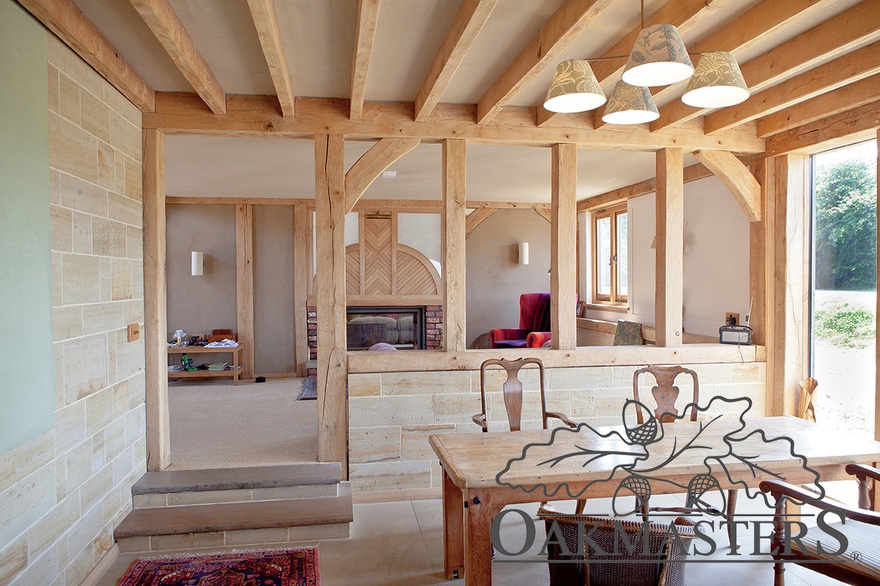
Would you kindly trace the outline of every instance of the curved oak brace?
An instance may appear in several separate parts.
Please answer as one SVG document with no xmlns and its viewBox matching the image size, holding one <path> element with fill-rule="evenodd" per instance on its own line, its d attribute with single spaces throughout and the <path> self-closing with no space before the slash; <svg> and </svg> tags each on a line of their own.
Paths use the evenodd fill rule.
<svg viewBox="0 0 880 586">
<path fill-rule="evenodd" d="M 756 222 L 761 221 L 761 189 L 759 183 L 744 164 L 731 153 L 722 151 L 694 151 L 694 157 L 717 176 L 732 193 L 746 214 L 750 222 Z"/>
<path fill-rule="evenodd" d="M 379 175 L 392 164 L 420 144 L 420 140 L 415 138 L 384 138 L 380 140 L 355 162 L 345 175 L 345 213 L 351 212 L 355 205 L 366 190 Z"/>
</svg>

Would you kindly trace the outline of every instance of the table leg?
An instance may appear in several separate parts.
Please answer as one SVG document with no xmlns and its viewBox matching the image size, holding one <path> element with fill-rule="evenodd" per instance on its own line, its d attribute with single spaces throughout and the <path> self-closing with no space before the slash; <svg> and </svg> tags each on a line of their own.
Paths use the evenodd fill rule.
<svg viewBox="0 0 880 586">
<path fill-rule="evenodd" d="M 495 504 L 491 494 L 483 491 L 473 491 L 467 493 L 467 501 L 465 533 L 465 586 L 491 586 L 492 580 L 492 557 L 491 526 L 494 516 L 499 513 L 502 507 Z"/>
<path fill-rule="evenodd" d="M 239 363 L 240 347 L 232 351 L 233 357 L 233 377 L 234 385 L 237 385 L 239 381 Z"/>
<path fill-rule="evenodd" d="M 447 579 L 455 579 L 464 577 L 464 543 L 463 522 L 464 514 L 462 492 L 454 483 L 448 475 L 445 469 L 443 469 L 443 513 L 444 547 L 444 571 Z"/>
</svg>

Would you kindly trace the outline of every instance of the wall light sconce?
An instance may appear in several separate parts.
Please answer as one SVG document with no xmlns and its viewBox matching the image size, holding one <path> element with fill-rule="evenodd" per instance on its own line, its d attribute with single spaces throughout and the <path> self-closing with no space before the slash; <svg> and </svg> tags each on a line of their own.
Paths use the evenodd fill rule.
<svg viewBox="0 0 880 586">
<path fill-rule="evenodd" d="M 520 242 L 518 246 L 519 256 L 519 265 L 529 265 L 529 242 Z"/>
<path fill-rule="evenodd" d="M 203 276 L 204 272 L 204 252 L 200 251 L 193 251 L 191 254 L 191 272 L 192 276 Z"/>
</svg>

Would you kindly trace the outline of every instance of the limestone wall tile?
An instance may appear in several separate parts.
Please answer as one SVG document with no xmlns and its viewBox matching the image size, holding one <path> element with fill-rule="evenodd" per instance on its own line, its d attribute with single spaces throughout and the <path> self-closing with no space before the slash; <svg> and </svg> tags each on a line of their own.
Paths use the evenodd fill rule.
<svg viewBox="0 0 880 586">
<path fill-rule="evenodd" d="M 94 334 L 111 330 L 118 329 L 125 326 L 124 315 L 124 306 L 122 302 L 112 302 L 110 303 L 102 303 L 82 306 L 82 310 L 83 330 L 85 335 Z"/>
<path fill-rule="evenodd" d="M 80 512 L 79 499 L 73 496 L 64 499 L 51 509 L 48 514 L 41 519 L 27 531 L 29 557 L 35 558 L 47 550 L 71 527 L 79 520 Z"/>
<path fill-rule="evenodd" d="M 114 544 L 112 529 L 113 531 L 113 526 L 110 521 L 106 521 L 104 526 L 99 534 L 93 539 L 92 546 L 93 554 L 92 567 L 96 566 L 100 561 L 112 548 Z"/>
<path fill-rule="evenodd" d="M 58 177 L 61 205 L 82 212 L 97 216 L 106 217 L 108 212 L 108 205 L 107 190 L 67 173 L 62 173 L 52 170 Z"/>
<path fill-rule="evenodd" d="M 13 539 L 25 531 L 50 510 L 56 503 L 56 493 L 55 470 L 54 466 L 44 466 L 0 494 L 0 543 L 11 543 Z"/>
<path fill-rule="evenodd" d="M 143 473 L 143 468 L 135 464 L 138 460 L 135 456 L 136 451 L 134 443 L 126 447 L 112 462 L 114 484 L 121 484 L 131 486 Z"/>
<path fill-rule="evenodd" d="M 57 454 L 63 454 L 72 448 L 84 441 L 86 437 L 86 417 L 85 413 L 86 407 L 86 401 L 81 400 L 73 403 L 55 412 L 55 441 Z"/>
<path fill-rule="evenodd" d="M 383 395 L 408 395 L 470 392 L 470 374 L 466 371 L 422 372 L 382 373 L 382 387 L 381 391 Z"/>
<path fill-rule="evenodd" d="M 93 473 L 92 466 L 92 447 L 90 438 L 88 438 L 81 443 L 75 446 L 65 454 L 67 486 L 67 494 L 70 494 L 81 486 Z"/>
<path fill-rule="evenodd" d="M 128 410 L 134 409 L 145 403 L 145 373 L 142 372 L 128 379 L 128 388 L 129 392 L 128 397 Z"/>
<path fill-rule="evenodd" d="M 144 284 L 143 261 L 139 260 L 131 260 L 131 267 L 132 291 L 132 298 L 143 300 L 144 298 Z M 142 317 L 140 321 L 143 321 Z"/>
<path fill-rule="evenodd" d="M 144 342 L 143 338 L 133 342 L 128 342 L 127 337 L 123 330 L 118 330 L 116 337 L 116 343 L 115 376 L 112 380 L 117 381 L 126 379 L 144 371 L 145 367 L 144 348 Z"/>
<path fill-rule="evenodd" d="M 125 194 L 126 187 L 125 166 L 125 162 L 126 156 L 122 153 L 117 151 L 115 159 L 115 183 L 112 191 L 122 194 Z"/>
<path fill-rule="evenodd" d="M 135 299 L 123 301 L 123 323 L 126 324 L 134 323 L 143 324 L 145 319 L 144 312 L 144 305 L 142 296 L 138 297 L 133 290 L 133 295 L 135 295 Z"/>
<path fill-rule="evenodd" d="M 112 282 L 112 300 L 116 301 L 130 299 L 133 297 L 132 283 L 132 262 L 124 259 L 113 259 L 111 276 Z"/>
<path fill-rule="evenodd" d="M 94 508 L 101 512 L 101 515 L 97 521 L 101 526 L 105 524 L 100 504 L 104 496 L 113 488 L 113 466 L 108 464 L 100 468 L 97 473 L 90 477 L 82 486 L 80 490 L 80 507 L 82 511 L 88 511 Z"/>
<path fill-rule="evenodd" d="M 81 111 L 80 86 L 69 77 L 62 73 L 59 80 L 60 84 L 59 89 L 60 108 L 59 113 L 66 118 L 75 124 L 79 125 L 81 118 Z"/>
<path fill-rule="evenodd" d="M 123 487 L 116 487 L 106 494 L 101 504 L 104 522 L 114 527 L 119 525 L 114 521 L 120 513 L 130 507 L 132 498 L 130 489 L 124 491 Z M 120 519 L 124 518 L 124 514 Z"/>
<path fill-rule="evenodd" d="M 51 254 L 51 292 L 52 306 L 57 307 L 63 304 L 63 257 L 66 256 L 62 253 L 53 251 Z"/>
<path fill-rule="evenodd" d="M 81 124 L 82 128 L 106 143 L 110 141 L 110 107 L 89 91 L 83 91 L 81 94 Z"/>
<path fill-rule="evenodd" d="M 115 188 L 116 183 L 115 176 L 116 166 L 115 162 L 116 156 L 116 151 L 108 144 L 102 140 L 97 140 L 97 183 L 101 186 L 111 190 Z"/>
<path fill-rule="evenodd" d="M 125 179 L 123 195 L 137 201 L 143 201 L 142 169 L 140 159 L 136 160 L 130 157 L 126 156 L 124 161 L 125 169 Z"/>
<path fill-rule="evenodd" d="M 379 396 L 381 393 L 381 374 L 375 373 L 369 374 L 350 374 L 348 377 L 348 384 L 349 394 L 351 397 L 374 396 Z"/>
<path fill-rule="evenodd" d="M 612 376 L 611 367 L 574 367 L 572 368 L 556 368 L 548 370 L 549 388 L 556 390 L 579 390 L 600 388 L 608 384 Z"/>
<path fill-rule="evenodd" d="M 432 477 L 431 486 L 434 488 L 442 488 L 443 484 L 443 471 L 442 467 L 439 462 L 439 460 L 434 460 L 436 461 L 431 461 L 431 479 Z"/>
<path fill-rule="evenodd" d="M 401 457 L 401 426 L 378 426 L 361 428 L 355 427 L 351 428 L 349 438 L 350 462 L 357 463 L 391 461 L 399 461 Z"/>
<path fill-rule="evenodd" d="M 73 229 L 73 251 L 82 254 L 93 254 L 93 249 L 92 216 L 83 213 L 72 211 Z"/>
<path fill-rule="evenodd" d="M 480 411 L 481 404 L 479 395 L 471 393 L 458 393 L 454 394 L 440 394 L 431 396 L 434 415 L 434 422 L 441 423 L 454 423 L 465 422 L 471 420 L 472 416 Z M 411 423 L 420 423 L 415 421 Z"/>
<path fill-rule="evenodd" d="M 106 388 L 86 398 L 86 434 L 89 438 L 99 432 L 111 422 L 113 417 L 113 393 L 111 388 Z"/>
<path fill-rule="evenodd" d="M 52 310 L 53 341 L 57 342 L 83 335 L 84 331 L 83 316 L 83 306 L 75 305 L 56 307 Z"/>
<path fill-rule="evenodd" d="M 126 257 L 130 259 L 139 260 L 143 258 L 143 229 L 135 226 L 126 226 Z"/>
<path fill-rule="evenodd" d="M 437 458 L 428 441 L 429 435 L 440 434 L 450 434 L 455 433 L 455 424 L 434 424 L 432 425 L 415 425 L 403 426 L 401 432 L 401 460 L 431 460 Z"/>
<path fill-rule="evenodd" d="M 40 584 L 44 584 L 52 586 L 60 585 L 63 586 L 63 582 L 59 582 L 59 579 L 64 580 L 60 575 L 61 569 L 57 549 L 54 547 L 48 549 L 40 556 L 29 560 L 30 562 L 26 570 L 16 577 L 10 586 L 30 586 Z"/>
<path fill-rule="evenodd" d="M 100 532 L 104 524 L 102 514 L 100 507 L 95 507 L 89 510 L 82 510 L 82 516 L 78 522 L 74 524 L 70 530 L 68 539 L 71 553 L 80 551 L 87 547 L 91 547 L 92 541 L 96 535 Z"/>
<path fill-rule="evenodd" d="M 111 258 L 103 257 L 99 259 L 99 280 L 98 284 L 100 297 L 99 301 L 112 301 L 112 277 L 113 263 Z"/>
<path fill-rule="evenodd" d="M 50 225 L 51 249 L 56 251 L 69 252 L 73 250 L 73 223 L 71 210 L 57 205 L 50 205 Z"/>
<path fill-rule="evenodd" d="M 56 114 L 49 113 L 49 125 L 50 139 L 49 144 L 50 166 L 64 172 L 81 178 L 94 183 L 97 182 L 97 143 L 95 138 L 69 121 Z"/>
<path fill-rule="evenodd" d="M 100 301 L 99 294 L 99 264 L 97 258 L 78 254 L 65 254 L 62 259 L 62 275 L 63 283 L 62 298 L 63 304 L 68 305 L 82 303 L 92 303 Z"/>
<path fill-rule="evenodd" d="M 75 339 L 64 343 L 64 376 L 67 402 L 71 402 L 97 392 L 108 385 L 107 371 L 108 367 L 108 354 L 107 339 L 105 335 L 96 335 Z"/>
<path fill-rule="evenodd" d="M 111 192 L 109 195 L 109 217 L 114 220 L 122 223 L 137 227 L 142 227 L 143 221 L 142 205 L 140 201 L 121 195 Z"/>
<path fill-rule="evenodd" d="M 370 427 L 375 426 L 434 423 L 434 413 L 431 395 L 417 395 L 414 396 L 358 397 L 350 397 L 349 401 L 350 419 L 350 427 Z"/>
<path fill-rule="evenodd" d="M 60 81 L 59 77 L 60 73 L 57 67 L 51 64 L 47 64 L 48 74 L 48 107 L 50 111 L 59 114 L 60 112 Z"/>
<path fill-rule="evenodd" d="M 49 168 L 50 188 L 50 204 L 58 205 L 62 205 L 61 190 L 61 176 L 64 175 L 55 169 Z"/>
<path fill-rule="evenodd" d="M 684 366 L 697 372 L 700 384 L 704 384 L 727 383 L 732 382 L 732 373 L 733 365 L 729 364 L 693 364 Z M 680 380 L 684 380 L 683 376 Z M 677 378 L 676 383 L 679 382 Z"/>
<path fill-rule="evenodd" d="M 68 496 L 67 485 L 66 457 L 60 456 L 54 462 L 56 470 L 56 502 L 59 502 Z"/>
<path fill-rule="evenodd" d="M 50 463 L 55 458 L 55 436 L 53 431 L 49 430 L 25 441 L 15 448 L 15 477 L 18 482 L 28 476 L 40 468 Z"/>
<path fill-rule="evenodd" d="M 56 410 L 63 408 L 68 403 L 65 396 L 64 377 L 64 362 L 63 353 L 64 345 L 60 342 L 54 342 L 52 347 L 53 355 L 53 369 L 54 391 L 54 406 Z"/>
<path fill-rule="evenodd" d="M 104 430 L 104 444 L 105 454 L 107 461 L 111 461 L 124 451 L 126 445 L 125 440 L 125 418 L 119 418 L 112 421 Z"/>
<path fill-rule="evenodd" d="M 95 217 L 92 222 L 93 244 L 93 252 L 95 255 L 116 257 L 124 258 L 126 256 L 127 236 L 125 224 L 104 218 Z"/>
<path fill-rule="evenodd" d="M 5 453 L 0 455 L 0 492 L 4 491 L 15 483 L 15 450 L 10 450 Z"/>
<path fill-rule="evenodd" d="M 24 537 L 19 537 L 4 547 L 0 552 L 0 583 L 5 584 L 9 583 L 14 576 L 24 570 L 27 565 L 28 556 L 27 539 Z"/>
<path fill-rule="evenodd" d="M 113 397 L 112 406 L 112 417 L 114 421 L 123 418 L 128 410 L 129 380 L 123 380 L 114 385 L 111 389 Z"/>
<path fill-rule="evenodd" d="M 622 414 L 624 406 L 627 400 L 632 398 L 632 390 L 629 388 L 619 388 L 604 389 L 595 393 L 595 411 L 591 417 L 607 417 L 613 420 L 618 424 L 622 423 Z M 580 418 L 586 415 L 579 415 Z"/>
<path fill-rule="evenodd" d="M 97 96 L 103 96 L 103 78 L 99 75 L 84 61 L 65 44 L 53 35 L 47 35 L 49 40 L 48 45 L 49 62 L 57 67 L 61 72 L 66 74 L 80 85 Z"/>
<path fill-rule="evenodd" d="M 90 543 L 78 551 L 71 547 L 70 552 L 72 558 L 68 563 L 64 570 L 64 578 L 65 584 L 81 584 L 89 574 L 93 565 L 94 556 L 92 543 Z"/>
<path fill-rule="evenodd" d="M 126 414 L 126 444 L 131 445 L 140 438 L 144 438 L 145 422 L 145 406 L 141 405 Z"/>
<path fill-rule="evenodd" d="M 410 461 L 406 462 L 385 462 L 352 464 L 350 468 L 350 478 L 353 491 L 358 492 L 397 490 L 425 488 L 431 487 L 431 467 L 429 461 Z"/>
<path fill-rule="evenodd" d="M 114 110 L 110 111 L 110 142 L 112 146 L 136 160 L 142 160 L 141 153 L 141 140 L 140 133 L 137 127 L 127 120 L 120 114 Z"/>
<path fill-rule="evenodd" d="M 731 382 L 736 383 L 741 383 L 764 382 L 766 379 L 766 363 L 746 363 L 746 364 L 731 365 Z"/>
</svg>

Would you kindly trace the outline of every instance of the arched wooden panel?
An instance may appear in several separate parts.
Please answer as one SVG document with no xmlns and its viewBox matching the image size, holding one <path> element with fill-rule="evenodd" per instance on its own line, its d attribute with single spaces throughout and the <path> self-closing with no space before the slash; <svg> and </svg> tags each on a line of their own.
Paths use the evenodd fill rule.
<svg viewBox="0 0 880 586">
<path fill-rule="evenodd" d="M 391 295 L 393 291 L 393 265 L 392 260 L 393 226 L 392 217 L 378 217 L 380 218 L 368 217 L 362 222 L 363 232 L 361 239 L 363 246 L 364 262 L 363 277 L 363 294 L 368 296 L 383 295 Z"/>
<path fill-rule="evenodd" d="M 397 251 L 396 292 L 400 295 L 440 295 L 440 277 L 430 260 L 418 251 L 410 247 L 398 244 Z"/>
</svg>

